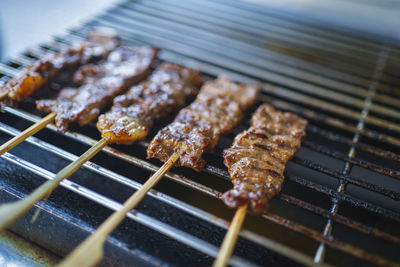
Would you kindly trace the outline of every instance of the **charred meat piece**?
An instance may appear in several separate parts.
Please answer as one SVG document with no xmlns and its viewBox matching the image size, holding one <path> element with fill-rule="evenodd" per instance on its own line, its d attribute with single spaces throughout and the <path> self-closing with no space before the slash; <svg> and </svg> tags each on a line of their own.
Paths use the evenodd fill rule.
<svg viewBox="0 0 400 267">
<path fill-rule="evenodd" d="M 255 100 L 258 95 L 259 90 L 257 88 L 245 85 L 241 85 L 234 83 L 226 76 L 220 76 L 219 78 L 213 81 L 208 82 L 203 86 L 199 96 L 205 96 L 222 98 L 236 102 L 239 104 L 242 110 L 247 110 L 253 105 Z"/>
<path fill-rule="evenodd" d="M 243 117 L 243 113 L 238 103 L 224 98 L 210 96 L 206 96 L 200 93 L 197 99 L 191 105 L 180 111 L 175 119 L 176 122 L 184 123 L 193 125 L 193 128 L 203 129 L 208 128 L 212 129 L 211 135 L 208 136 L 211 142 L 205 152 L 213 152 L 219 140 L 220 135 L 229 134 L 235 126 L 239 124 Z"/>
<path fill-rule="evenodd" d="M 147 154 L 148 158 L 157 158 L 164 162 L 175 152 L 179 153 L 179 159 L 176 166 L 186 166 L 198 171 L 205 167 L 205 162 L 202 158 L 203 153 L 210 153 L 214 151 L 221 135 L 229 133 L 239 124 L 243 116 L 243 110 L 252 105 L 256 100 L 258 93 L 258 88 L 250 86 L 236 84 L 225 77 L 221 77 L 214 81 L 210 81 L 204 84 L 199 94 L 194 102 L 189 106 L 181 110 L 173 122 L 158 133 L 151 142 L 147 150 Z"/>
<path fill-rule="evenodd" d="M 38 109 L 48 113 L 53 112 L 57 114 L 56 119 L 56 123 L 57 127 L 60 132 L 65 132 L 70 122 L 79 122 L 80 125 L 84 125 L 95 119 L 99 114 L 101 109 L 110 103 L 114 97 L 125 92 L 128 88 L 144 79 L 157 56 L 159 50 L 149 47 L 139 47 L 135 48 L 119 47 L 109 54 L 108 58 L 97 65 L 86 65 L 80 68 L 76 73 L 84 84 L 78 88 L 63 88 L 56 99 L 49 99 L 36 101 Z"/>
<path fill-rule="evenodd" d="M 224 194 L 222 198 L 226 205 L 235 208 L 249 202 L 249 210 L 256 214 L 261 214 L 268 209 L 268 201 L 273 197 L 280 192 L 284 179 L 284 173 L 286 165 L 289 161 L 300 148 L 301 142 L 305 135 L 305 129 L 307 125 L 307 121 L 291 113 L 283 113 L 275 110 L 270 105 L 264 104 L 258 108 L 252 117 L 251 127 L 247 130 L 237 135 L 231 147 L 224 151 L 224 163 L 227 167 L 231 177 L 234 188 Z"/>
<path fill-rule="evenodd" d="M 105 114 L 100 116 L 97 125 L 98 130 L 102 133 L 102 137 L 108 140 L 109 143 L 131 144 L 136 141 L 144 139 L 148 133 L 155 120 L 165 117 L 171 112 L 184 106 L 188 97 L 192 97 L 197 93 L 197 89 L 203 81 L 200 72 L 177 65 L 168 63 L 164 63 L 156 69 L 147 81 L 143 82 L 139 85 L 132 87 L 126 94 L 115 97 L 112 109 Z"/>
<path fill-rule="evenodd" d="M 1 89 L 1 91 L 7 91 L 9 99 L 16 101 L 21 101 L 33 94 L 38 89 L 43 85 L 52 81 L 53 78 L 61 72 L 67 69 L 74 68 L 106 57 L 111 51 L 115 49 L 118 44 L 118 40 L 115 31 L 107 28 L 99 28 L 99 29 L 89 32 L 86 40 L 72 45 L 66 49 L 56 54 L 37 60 L 31 65 L 25 68 L 20 75 L 9 80 Z"/>
</svg>

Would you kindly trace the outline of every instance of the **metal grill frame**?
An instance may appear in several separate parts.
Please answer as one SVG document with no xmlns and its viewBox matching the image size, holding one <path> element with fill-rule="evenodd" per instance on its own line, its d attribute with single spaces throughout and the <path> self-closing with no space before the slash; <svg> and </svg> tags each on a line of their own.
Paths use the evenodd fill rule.
<svg viewBox="0 0 400 267">
<path fill-rule="evenodd" d="M 348 57 L 357 63 L 374 64 L 374 69 L 369 72 L 365 67 L 355 68 L 350 64 L 335 62 L 333 69 L 267 50 L 245 42 L 240 39 L 249 36 L 240 32 L 267 26 L 247 19 L 235 36 L 230 38 L 196 28 L 196 32 L 200 37 L 189 39 L 188 44 L 178 44 L 168 27 L 176 26 L 177 22 L 170 22 L 166 29 L 143 22 L 151 16 L 146 13 L 158 3 L 150 2 L 137 4 L 133 2 L 124 2 L 64 37 L 57 37 L 53 42 L 30 50 L 31 55 L 38 57 L 58 50 L 75 39 L 80 39 L 91 26 L 110 26 L 117 29 L 126 44 L 151 44 L 162 43 L 161 59 L 193 67 L 212 75 L 226 73 L 240 83 L 260 83 L 259 77 L 263 76 L 262 87 L 263 95 L 261 100 L 270 103 L 280 109 L 292 111 L 310 120 L 309 132 L 348 146 L 350 151 L 345 155 L 316 144 L 306 139 L 304 147 L 344 162 L 342 173 L 295 156 L 293 162 L 337 179 L 338 183 L 336 190 L 315 183 L 304 177 L 287 175 L 285 179 L 329 196 L 332 201 L 331 209 L 327 210 L 282 193 L 277 197 L 282 201 L 326 218 L 327 222 L 322 233 L 278 215 L 270 213 L 263 215 L 265 219 L 321 242 L 313 258 L 253 232 L 243 229 L 239 235 L 261 246 L 307 265 L 323 265 L 327 246 L 337 249 L 379 265 L 395 265 L 396 263 L 335 239 L 331 235 L 333 223 L 339 223 L 365 234 L 399 245 L 400 238 L 338 214 L 338 208 L 341 202 L 346 202 L 400 223 L 400 214 L 391 210 L 346 194 L 346 185 L 351 184 L 388 197 L 396 201 L 400 200 L 400 192 L 376 184 L 372 184 L 350 175 L 353 165 L 396 179 L 400 179 L 399 171 L 356 158 L 357 151 L 364 151 L 389 160 L 400 162 L 400 155 L 359 141 L 364 137 L 398 148 L 400 144 L 400 139 L 385 132 L 378 132 L 365 125 L 372 125 L 394 133 L 400 132 L 400 124 L 394 121 L 400 119 L 400 111 L 394 107 L 400 103 L 400 98 L 390 96 L 395 92 L 393 84 L 397 85 L 396 75 L 388 65 L 390 54 L 395 56 L 389 63 L 399 66 L 400 50 L 392 45 L 365 41 L 365 47 L 355 47 L 362 42 L 348 36 L 327 33 L 315 28 L 305 27 L 301 29 L 320 33 L 323 37 L 306 38 L 306 33 L 289 30 L 273 35 L 273 29 L 283 29 L 273 24 L 284 20 L 272 16 L 264 18 L 270 22 L 266 37 L 284 36 L 286 41 L 295 42 L 299 37 L 305 46 L 319 40 L 327 45 L 326 50 L 317 56 L 337 54 L 339 58 Z M 213 257 L 217 256 L 218 248 L 200 239 L 136 211 L 128 213 L 128 218 Z M 153 190 L 148 195 L 226 230 L 230 222 L 174 198 Z M 196 42 L 198 46 L 212 47 L 211 41 L 205 41 L 203 45 L 198 39 L 203 35 L 227 41 L 239 51 L 252 51 L 253 55 L 233 57 L 217 50 L 207 51 L 195 57 L 198 47 L 192 48 L 188 45 Z M 114 211 L 121 207 L 119 203 L 70 181 L 66 180 L 60 185 Z M 89 161 L 84 167 L 137 190 L 140 184 Z M 170 173 L 165 177 L 217 199 L 221 196 L 220 192 L 176 174 Z M 153 172 L 159 167 L 110 147 L 105 147 L 103 152 Z M 47 179 L 51 179 L 55 174 L 6 152 L 2 157 Z M 77 156 L 37 138 L 29 137 L 26 141 L 72 162 Z M 2 110 L 30 122 L 36 122 L 41 118 L 21 110 L 7 107 Z M 0 73 L 6 75 L 0 79 L 1 83 L 18 74 L 19 70 L 7 64 L 0 64 Z M 76 132 L 68 131 L 65 135 L 78 142 L 92 146 L 96 140 Z M 229 180 L 228 172 L 208 164 L 204 172 Z M 322 129 L 318 123 L 345 130 L 353 134 L 352 138 Z M 232 14 L 242 7 L 252 9 L 251 5 L 236 3 L 229 8 L 223 0 L 214 5 L 227 8 Z M 31 58 L 22 55 L 9 61 L 23 66 L 32 62 Z M 0 122 L 0 130 L 10 135 L 17 135 L 20 131 Z M 233 265 L 252 264 L 246 260 L 235 256 L 229 261 Z M 171 3 L 178 11 L 192 8 L 178 0 Z M 347 122 L 334 114 L 354 120 L 356 125 Z M 349 56 L 341 48 L 351 49 L 354 53 Z M 210 7 L 213 3 L 205 1 L 199 6 Z M 189 22 L 181 12 L 178 20 Z M 48 130 L 57 131 L 53 125 L 47 125 Z M 349 103 L 354 104 L 358 111 L 348 107 Z M 150 29 L 157 33 L 146 33 L 143 29 Z M 143 148 L 147 148 L 147 142 L 139 142 Z M 347 42 L 331 41 L 337 37 Z M 184 29 L 194 30 L 191 25 Z M 344 106 L 334 104 L 340 101 Z M 162 6 L 169 10 L 171 6 Z M 322 106 L 325 113 L 320 113 Z M 240 73 L 236 70 L 245 70 Z"/>
</svg>

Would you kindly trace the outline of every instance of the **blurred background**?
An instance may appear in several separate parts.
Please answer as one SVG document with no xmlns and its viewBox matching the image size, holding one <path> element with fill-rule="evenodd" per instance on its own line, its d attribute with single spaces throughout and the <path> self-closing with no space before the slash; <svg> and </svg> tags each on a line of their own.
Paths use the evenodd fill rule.
<svg viewBox="0 0 400 267">
<path fill-rule="evenodd" d="M 16 55 L 30 46 L 49 39 L 51 35 L 60 34 L 67 28 L 75 25 L 79 22 L 86 20 L 118 2 L 114 0 L 76 0 L 62 1 L 40 0 L 33 1 L 23 0 L 0 0 L 0 59 Z M 278 1 L 268 0 L 247 0 L 261 5 L 265 8 L 283 11 L 298 18 L 302 18 L 308 22 L 338 29 L 358 35 L 374 35 L 378 38 L 400 43 L 400 1 L 394 0 L 383 1 L 377 0 L 326 0 L 322 1 L 312 0 L 282 0 Z"/>
<path fill-rule="evenodd" d="M 62 1 L 40 0 L 31 1 L 27 0 L 0 0 L 0 59 L 17 55 L 22 51 L 34 45 L 45 41 L 55 34 L 62 34 L 66 29 L 86 20 L 95 15 L 100 13 L 117 2 L 116 0 L 74 0 Z"/>
<path fill-rule="evenodd" d="M 269 0 L 249 0 L 247 1 L 261 4 L 270 9 L 274 9 L 287 12 L 295 17 L 302 17 L 308 19 L 317 25 L 326 26 L 345 31 L 357 35 L 374 35 L 378 38 L 390 40 L 400 43 L 400 0 L 330 0 L 281 0 L 277 1 Z"/>
</svg>

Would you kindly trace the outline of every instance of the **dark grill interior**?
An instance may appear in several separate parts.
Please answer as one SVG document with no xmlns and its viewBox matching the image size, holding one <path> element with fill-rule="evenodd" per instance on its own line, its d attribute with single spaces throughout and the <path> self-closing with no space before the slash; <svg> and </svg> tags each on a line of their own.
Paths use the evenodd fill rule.
<svg viewBox="0 0 400 267">
<path fill-rule="evenodd" d="M 58 37 L 0 65 L 0 81 L 4 82 L 33 60 L 57 51 L 72 41 L 82 38 L 87 30 L 96 26 L 115 27 L 126 45 L 152 45 L 163 49 L 160 58 L 201 70 L 207 77 L 213 78 L 222 73 L 230 75 L 237 82 L 261 84 L 263 94 L 259 101 L 269 103 L 281 110 L 294 112 L 309 120 L 307 135 L 301 150 L 288 166 L 285 184 L 281 194 L 272 201 L 269 213 L 259 218 L 248 214 L 231 262 L 232 265 L 252 264 L 285 266 L 321 264 L 346 265 L 399 265 L 400 223 L 400 137 L 400 48 L 368 37 L 349 35 L 313 25 L 311 21 L 297 19 L 283 13 L 263 9 L 251 4 L 225 0 L 188 2 L 179 0 L 126 1 L 63 36 Z M 218 197 L 232 185 L 222 161 L 221 152 L 231 144 L 233 137 L 247 127 L 254 107 L 234 133 L 222 138 L 216 154 L 205 156 L 209 164 L 201 174 L 188 169 L 174 168 L 128 217 L 107 242 L 105 264 L 182 265 L 210 265 L 217 253 L 234 210 L 226 208 Z M 42 211 L 34 224 L 29 223 L 34 209 L 15 223 L 11 230 L 60 256 L 65 256 L 129 197 L 161 164 L 158 160 L 145 160 L 147 141 L 130 146 L 114 145 L 106 148 L 58 188 L 47 201 L 37 205 Z M 94 144 L 101 137 L 93 125 L 82 127 L 73 126 L 65 135 L 57 134 L 54 125 L 48 127 L 1 157 L 0 201 L 4 202 L 23 197 Z M 20 105 L 18 109 L 6 107 L 0 115 L 1 144 L 44 116 L 34 109 L 34 99 L 43 96 L 40 92 Z M 173 115 L 152 129 L 149 140 L 162 127 L 173 120 Z M 52 84 L 50 89 L 60 88 L 65 82 L 61 80 Z"/>
</svg>

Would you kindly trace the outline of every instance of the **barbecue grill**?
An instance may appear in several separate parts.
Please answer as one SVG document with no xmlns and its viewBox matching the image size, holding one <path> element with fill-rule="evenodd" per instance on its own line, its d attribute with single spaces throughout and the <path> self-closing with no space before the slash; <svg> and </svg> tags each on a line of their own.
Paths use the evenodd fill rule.
<svg viewBox="0 0 400 267">
<path fill-rule="evenodd" d="M 314 265 L 399 266 L 400 224 L 400 104 L 400 48 L 389 42 L 381 42 L 369 37 L 356 37 L 312 25 L 305 19 L 298 21 L 287 14 L 261 9 L 252 4 L 221 0 L 213 2 L 201 1 L 190 3 L 179 0 L 124 1 L 96 18 L 60 36 L 0 65 L 0 82 L 4 83 L 35 59 L 56 51 L 76 40 L 82 39 L 88 30 L 101 25 L 117 29 L 124 45 L 152 45 L 162 49 L 159 59 L 198 69 L 210 79 L 224 73 L 241 83 L 260 84 L 262 91 L 259 101 L 269 103 L 280 110 L 294 112 L 308 120 L 307 137 L 301 149 L 288 166 L 282 193 L 271 201 L 269 212 L 260 217 L 248 215 L 230 263 L 235 266 L 272 264 L 279 266 Z M 232 186 L 221 155 L 223 149 L 230 146 L 235 135 L 248 127 L 250 114 L 255 108 L 247 114 L 243 124 L 231 134 L 222 138 L 216 153 L 206 156 L 208 164 L 200 174 L 188 169 L 175 168 L 157 185 L 107 240 L 103 265 L 210 265 L 216 256 L 234 211 L 224 206 L 219 196 Z M 61 185 L 46 201 L 42 201 L 12 226 L 10 230 L 61 257 L 67 255 L 92 232 L 162 165 L 156 160 L 146 160 L 147 140 L 130 146 L 114 145 L 108 146 Z M 94 125 L 82 127 L 73 126 L 64 134 L 58 134 L 54 125 L 49 126 L 2 156 L 0 162 L 0 202 L 7 202 L 24 197 L 101 139 Z M 17 108 L 4 107 L 0 116 L 1 144 L 44 116 L 34 108 L 34 98 L 29 98 Z M 172 120 L 171 116 L 151 130 L 150 137 Z M 60 79 L 51 85 L 49 91 L 62 87 L 64 81 Z M 40 215 L 31 218 L 38 209 Z"/>
</svg>

